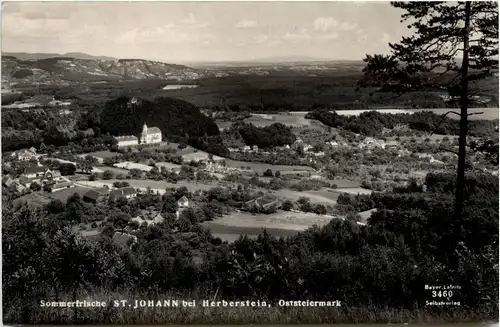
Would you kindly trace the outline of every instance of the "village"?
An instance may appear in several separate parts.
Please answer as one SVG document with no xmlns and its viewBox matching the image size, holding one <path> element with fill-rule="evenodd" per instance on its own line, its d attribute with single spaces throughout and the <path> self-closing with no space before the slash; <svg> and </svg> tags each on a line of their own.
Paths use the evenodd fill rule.
<svg viewBox="0 0 500 327">
<path fill-rule="evenodd" d="M 113 225 L 113 241 L 130 246 L 138 240 L 134 234 L 141 228 L 164 222 L 166 214 L 176 221 L 189 215 L 182 213 L 189 209 L 189 214 L 195 214 L 211 203 L 205 196 L 215 189 L 231 191 L 244 189 L 245 196 L 237 204 L 221 200 L 223 208 L 214 218 L 196 220 L 212 230 L 213 236 L 231 242 L 243 234 L 255 237 L 263 227 L 275 231 L 277 236 L 306 229 L 315 225 L 323 226 L 333 219 L 348 219 L 364 225 L 375 207 L 365 212 L 346 212 L 338 209 L 337 200 L 340 195 L 356 196 L 407 185 L 412 182 L 423 185 L 428 172 L 452 169 L 457 156 L 441 150 L 443 146 L 456 147 L 456 139 L 447 136 L 419 137 L 402 137 L 374 138 L 313 126 L 294 126 L 293 130 L 297 137 L 294 143 L 274 148 L 260 149 L 256 146 L 228 147 L 232 158 L 224 158 L 201 151 L 186 145 L 169 142 L 160 129 L 144 124 L 140 136 L 124 135 L 114 137 L 117 152 L 103 151 L 75 155 L 70 147 L 61 147 L 49 154 L 34 148 L 19 150 L 3 157 L 3 185 L 11 190 L 17 204 L 34 206 L 56 201 L 64 202 L 76 193 L 87 206 L 101 206 L 121 200 L 133 201 L 146 195 L 167 196 L 182 187 L 184 194 L 175 198 L 175 210 L 166 213 L 164 209 L 150 207 L 127 214 L 124 226 Z M 100 221 L 82 222 L 74 226 L 75 232 L 87 239 L 100 239 L 106 219 Z M 272 157 L 293 157 L 298 165 L 277 165 L 257 161 Z M 488 168 L 477 166 L 484 171 Z"/>
</svg>

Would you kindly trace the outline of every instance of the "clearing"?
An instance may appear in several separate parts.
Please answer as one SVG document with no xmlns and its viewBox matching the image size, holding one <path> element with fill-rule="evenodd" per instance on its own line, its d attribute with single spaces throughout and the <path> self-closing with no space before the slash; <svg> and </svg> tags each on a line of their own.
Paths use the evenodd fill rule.
<svg viewBox="0 0 500 327">
<path fill-rule="evenodd" d="M 243 167 L 245 168 L 249 167 L 251 170 L 260 174 L 264 173 L 268 169 L 272 169 L 273 173 L 278 170 L 283 174 L 290 173 L 298 173 L 306 171 L 309 172 L 315 172 L 314 168 L 308 166 L 292 165 L 294 166 L 284 165 L 275 165 L 258 162 L 250 162 L 234 160 L 230 159 L 225 159 L 226 166 L 230 168 L 239 168 Z"/>
<path fill-rule="evenodd" d="M 50 193 L 47 193 L 47 196 L 52 199 L 58 199 L 62 201 L 63 203 L 66 202 L 67 198 L 71 196 L 75 193 L 79 194 L 81 196 L 90 190 L 88 188 L 77 186 L 75 187 L 73 187 L 54 192 Z"/>
<path fill-rule="evenodd" d="M 254 215 L 250 213 L 242 212 L 237 212 L 218 218 L 212 221 L 207 221 L 201 224 L 209 228 L 215 236 L 228 241 L 233 241 L 241 235 L 247 235 L 254 237 L 260 233 L 265 228 L 271 235 L 284 237 L 294 235 L 299 232 L 306 230 L 314 225 L 323 226 L 329 223 L 335 217 L 310 213 L 296 212 L 280 211 L 274 214 L 266 215 L 262 214 Z"/>
</svg>

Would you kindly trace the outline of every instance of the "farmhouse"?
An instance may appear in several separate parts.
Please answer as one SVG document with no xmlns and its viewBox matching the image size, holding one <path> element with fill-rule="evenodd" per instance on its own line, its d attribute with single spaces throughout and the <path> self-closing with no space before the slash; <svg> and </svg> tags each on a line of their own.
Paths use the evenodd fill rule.
<svg viewBox="0 0 500 327">
<path fill-rule="evenodd" d="M 41 166 L 30 166 L 32 167 L 27 167 L 22 175 L 28 178 L 38 178 L 42 177 L 49 171 L 50 171 L 47 167 Z"/>
<path fill-rule="evenodd" d="M 72 182 L 68 182 L 67 181 L 63 182 L 60 182 L 53 184 L 49 186 L 51 192 L 54 192 L 62 190 L 68 188 L 74 187 L 74 185 Z"/>
<path fill-rule="evenodd" d="M 9 176 L 4 176 L 2 179 L 3 186 L 4 185 L 8 187 L 9 187 L 14 184 L 15 184 L 15 180 L 13 179 Z"/>
<path fill-rule="evenodd" d="M 43 176 L 43 177 L 40 178 L 40 181 L 44 184 L 51 182 L 55 182 L 61 179 L 62 177 L 60 172 L 59 171 L 55 171 L 47 170 Z"/>
<path fill-rule="evenodd" d="M 162 134 L 161 130 L 157 127 L 149 127 L 149 129 L 145 123 L 141 134 L 141 144 L 148 144 L 161 143 L 162 139 Z"/>
<path fill-rule="evenodd" d="M 18 181 L 19 185 L 21 185 L 26 188 L 29 188 L 34 181 L 34 180 L 29 178 L 25 176 L 21 176 Z"/>
<path fill-rule="evenodd" d="M 82 199 L 86 202 L 99 203 L 103 201 L 107 198 L 107 196 L 109 193 L 109 189 L 105 187 L 101 188 L 95 189 L 89 191 L 83 195 Z"/>
<path fill-rule="evenodd" d="M 139 143 L 138 137 L 129 135 L 130 136 L 119 136 L 115 137 L 115 139 L 117 142 L 118 147 L 133 146 L 138 145 Z"/>
<path fill-rule="evenodd" d="M 25 149 L 12 153 L 12 156 L 17 158 L 17 160 L 22 161 L 28 161 L 32 159 L 32 158 L 36 158 L 36 149 L 33 147 L 29 148 L 31 149 Z"/>
<path fill-rule="evenodd" d="M 130 199 L 136 197 L 137 193 L 135 189 L 132 187 L 123 187 L 125 188 L 121 188 L 111 191 L 110 196 L 112 197 L 111 198 L 115 199 L 115 200 L 121 197 L 123 197 L 127 199 Z"/>
</svg>

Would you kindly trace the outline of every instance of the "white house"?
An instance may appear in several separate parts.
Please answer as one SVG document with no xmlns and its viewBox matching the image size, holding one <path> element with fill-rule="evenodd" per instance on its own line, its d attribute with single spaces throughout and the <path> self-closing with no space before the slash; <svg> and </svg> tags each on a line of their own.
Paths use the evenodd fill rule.
<svg viewBox="0 0 500 327">
<path fill-rule="evenodd" d="M 29 148 L 31 149 L 24 149 L 13 153 L 12 155 L 13 157 L 17 157 L 17 160 L 22 161 L 28 161 L 32 159 L 32 158 L 36 158 L 36 149 L 33 147 Z"/>
<path fill-rule="evenodd" d="M 55 183 L 51 188 L 51 192 L 54 192 L 69 188 L 74 187 L 74 184 L 71 182 L 58 182 L 60 183 Z"/>
<path fill-rule="evenodd" d="M 32 178 L 40 178 L 44 176 L 47 172 L 51 172 L 50 171 L 47 167 L 41 166 L 30 166 L 32 167 L 27 167 L 24 172 L 23 175 L 24 176 L 31 179 Z"/>
<path fill-rule="evenodd" d="M 130 136 L 119 136 L 115 137 L 118 147 L 132 146 L 140 144 L 139 143 L 138 137 L 129 135 Z"/>
<path fill-rule="evenodd" d="M 162 134 L 161 130 L 157 127 L 149 127 L 149 129 L 145 123 L 141 134 L 141 144 L 148 144 L 161 143 L 162 141 Z"/>
<path fill-rule="evenodd" d="M 137 195 L 137 194 L 136 190 L 132 187 L 123 187 L 125 188 L 121 188 L 111 191 L 110 195 L 112 198 L 117 199 L 121 197 L 125 197 L 127 199 L 135 198 Z"/>
</svg>

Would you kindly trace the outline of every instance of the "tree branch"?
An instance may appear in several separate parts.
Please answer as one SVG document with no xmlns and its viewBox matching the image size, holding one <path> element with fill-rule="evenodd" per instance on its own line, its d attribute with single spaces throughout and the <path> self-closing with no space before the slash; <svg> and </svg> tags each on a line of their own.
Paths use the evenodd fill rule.
<svg viewBox="0 0 500 327">
<path fill-rule="evenodd" d="M 442 147 L 439 147 L 438 149 L 443 151 L 452 153 L 457 155 L 457 156 L 459 155 L 458 152 L 457 152 L 453 150 Z"/>
<path fill-rule="evenodd" d="M 453 111 L 449 111 L 444 114 L 443 115 L 441 120 L 437 125 L 434 130 L 429 136 L 431 136 L 435 133 L 436 133 L 438 129 L 448 114 L 452 113 L 457 115 L 460 116 L 460 113 Z"/>
</svg>

